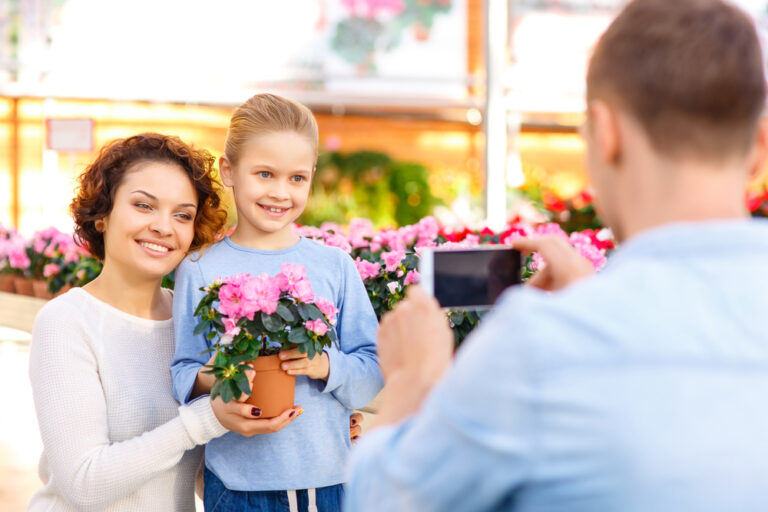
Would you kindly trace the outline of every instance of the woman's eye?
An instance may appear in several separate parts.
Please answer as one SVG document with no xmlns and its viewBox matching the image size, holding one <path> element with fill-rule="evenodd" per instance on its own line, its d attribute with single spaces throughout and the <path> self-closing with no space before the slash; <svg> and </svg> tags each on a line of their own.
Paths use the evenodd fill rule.
<svg viewBox="0 0 768 512">
<path fill-rule="evenodd" d="M 139 203 L 135 203 L 135 206 L 140 209 L 147 210 L 151 210 L 152 207 L 149 204 L 140 202 Z"/>
<path fill-rule="evenodd" d="M 176 216 L 180 219 L 185 221 L 189 221 L 193 219 L 192 215 L 191 215 L 187 213 L 180 213 Z"/>
</svg>

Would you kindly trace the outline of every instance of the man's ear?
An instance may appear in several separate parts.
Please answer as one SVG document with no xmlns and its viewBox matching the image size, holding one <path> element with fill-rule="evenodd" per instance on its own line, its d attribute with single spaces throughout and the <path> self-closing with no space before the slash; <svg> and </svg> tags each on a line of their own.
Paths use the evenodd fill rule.
<svg viewBox="0 0 768 512">
<path fill-rule="evenodd" d="M 621 133 L 617 117 L 615 111 L 606 102 L 599 100 L 593 100 L 589 106 L 590 124 L 593 132 L 592 137 L 597 149 L 597 153 L 604 163 L 610 165 L 614 165 L 619 162 L 621 153 Z"/>
<path fill-rule="evenodd" d="M 219 173 L 223 184 L 228 187 L 233 187 L 233 179 L 232 174 L 233 170 L 231 164 L 226 155 L 222 154 L 219 159 Z"/>
<path fill-rule="evenodd" d="M 752 156 L 749 169 L 749 180 L 756 180 L 766 169 L 766 162 L 768 159 L 768 120 L 762 118 L 758 124 L 755 143 L 754 147 L 752 151 Z"/>
</svg>

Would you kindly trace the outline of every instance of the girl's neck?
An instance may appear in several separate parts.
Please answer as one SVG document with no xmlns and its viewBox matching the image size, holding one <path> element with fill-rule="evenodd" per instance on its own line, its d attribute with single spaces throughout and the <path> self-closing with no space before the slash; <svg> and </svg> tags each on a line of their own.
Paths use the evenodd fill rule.
<svg viewBox="0 0 768 512">
<path fill-rule="evenodd" d="M 132 275 L 128 272 L 122 272 L 105 262 L 104 268 L 98 277 L 82 288 L 98 299 L 124 312 L 137 317 L 155 320 L 166 320 L 172 317 L 172 301 L 170 293 L 161 288 L 162 279 L 148 278 L 136 275 Z"/>
<path fill-rule="evenodd" d="M 258 230 L 239 224 L 230 236 L 230 240 L 234 243 L 241 246 L 253 249 L 278 251 L 292 247 L 300 241 L 300 237 L 293 232 L 290 226 L 275 232 L 269 233 Z"/>
</svg>

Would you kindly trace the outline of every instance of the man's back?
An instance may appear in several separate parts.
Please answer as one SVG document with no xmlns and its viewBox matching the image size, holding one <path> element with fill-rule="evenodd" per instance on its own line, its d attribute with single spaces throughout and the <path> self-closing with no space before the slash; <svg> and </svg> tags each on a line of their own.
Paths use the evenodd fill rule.
<svg viewBox="0 0 768 512">
<path fill-rule="evenodd" d="M 529 289 L 509 292 L 462 349 L 453 368 L 424 405 L 418 421 L 403 428 L 403 436 L 389 435 L 395 464 L 374 464 L 385 469 L 369 478 L 387 480 L 419 494 L 379 497 L 382 511 L 390 501 L 426 510 L 607 511 L 682 511 L 765 510 L 768 505 L 768 318 L 768 223 L 735 221 L 674 225 L 639 234 L 618 251 L 601 274 L 553 295 Z M 362 456 L 357 471 L 372 471 Z M 444 482 L 457 482 L 451 489 Z"/>
</svg>

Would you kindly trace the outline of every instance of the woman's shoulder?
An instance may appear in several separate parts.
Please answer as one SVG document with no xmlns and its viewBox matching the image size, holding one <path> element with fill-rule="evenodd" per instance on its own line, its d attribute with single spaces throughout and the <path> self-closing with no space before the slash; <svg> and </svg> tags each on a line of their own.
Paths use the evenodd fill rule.
<svg viewBox="0 0 768 512">
<path fill-rule="evenodd" d="M 49 320 L 61 321 L 63 319 L 72 320 L 78 318 L 81 312 L 88 310 L 84 294 L 87 293 L 81 288 L 72 288 L 63 294 L 48 301 L 40 310 L 35 318 L 35 324 Z"/>
</svg>

